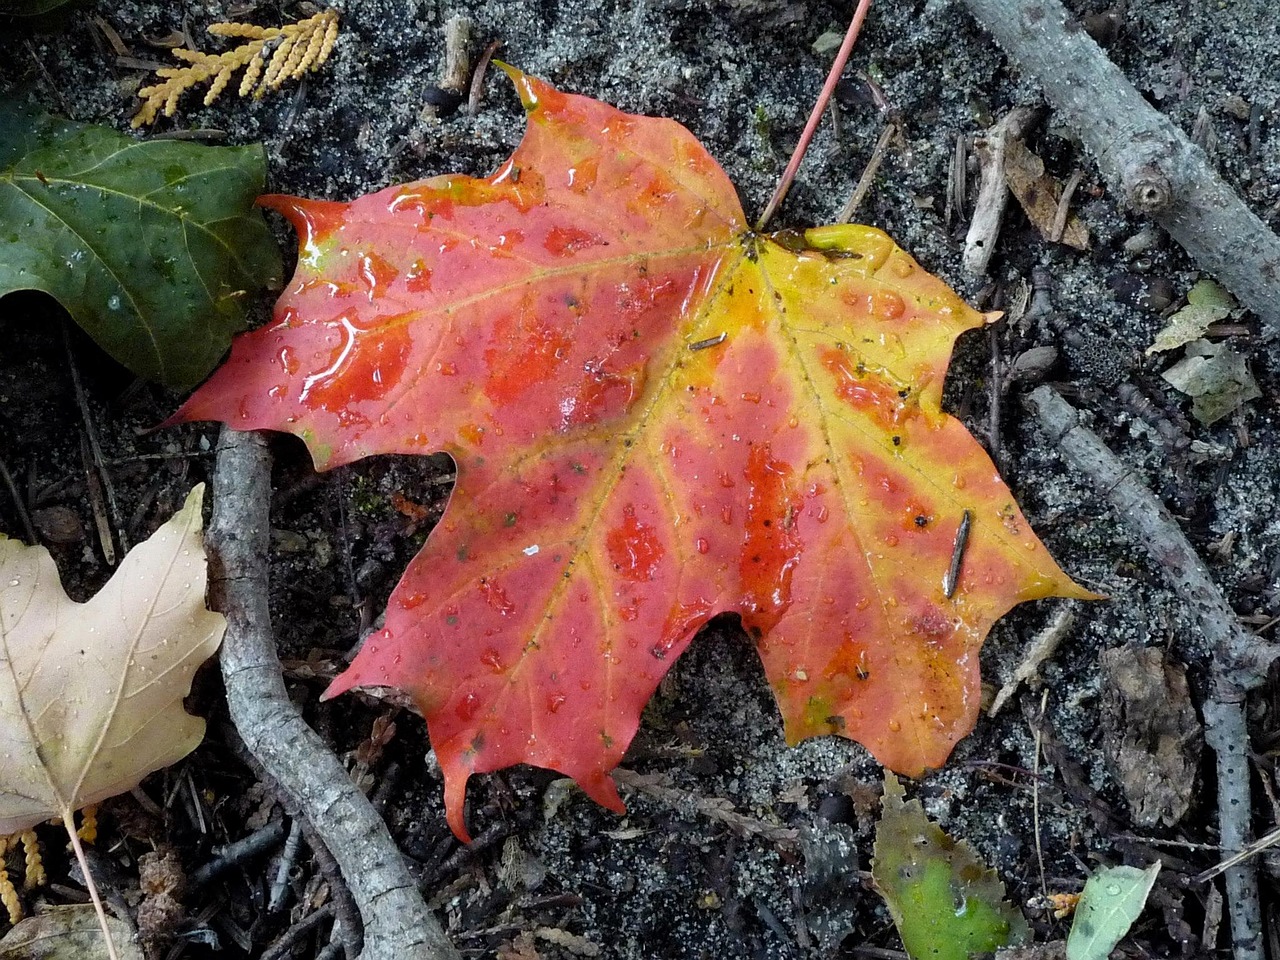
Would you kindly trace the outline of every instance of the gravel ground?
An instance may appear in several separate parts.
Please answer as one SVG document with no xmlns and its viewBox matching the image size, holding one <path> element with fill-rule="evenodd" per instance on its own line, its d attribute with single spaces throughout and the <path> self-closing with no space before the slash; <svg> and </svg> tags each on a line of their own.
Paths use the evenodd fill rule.
<svg viewBox="0 0 1280 960">
<path fill-rule="evenodd" d="M 883 904 L 864 884 L 881 771 L 860 746 L 829 737 L 786 748 L 776 710 L 748 642 L 733 622 L 715 622 L 682 658 L 650 706 L 627 763 L 681 794 L 626 791 L 628 815 L 609 814 L 542 771 L 522 769 L 472 780 L 472 832 L 489 843 L 462 855 L 444 828 L 440 786 L 418 718 L 402 713 L 374 786 L 392 828 L 465 955 L 505 957 L 715 958 L 852 956 L 859 946 L 899 947 Z M 903 124 L 857 217 L 882 229 L 966 296 L 1014 309 L 1033 284 L 1053 308 L 962 340 L 948 384 L 948 404 L 985 443 L 991 439 L 991 360 L 1053 344 L 1061 357 L 1050 371 L 1102 435 L 1173 509 L 1237 611 L 1262 625 L 1280 608 L 1276 371 L 1249 315 L 1231 344 L 1247 357 L 1264 395 L 1209 428 L 1189 418 L 1187 401 L 1158 377 L 1172 358 L 1142 352 L 1200 275 L 1176 246 L 1115 203 L 1070 134 L 1046 115 L 1026 140 L 1060 181 L 1083 169 L 1076 205 L 1093 238 L 1084 253 L 1049 243 L 1011 206 L 988 279 L 967 276 L 961 264 L 968 207 L 947 219 L 948 178 L 957 136 L 971 139 L 1016 105 L 1040 103 L 1034 83 L 1018 75 L 957 2 L 876 6 L 839 91 L 838 128 L 825 121 L 775 227 L 828 223 L 850 195 L 889 113 Z M 474 20 L 474 50 L 501 39 L 501 58 L 566 89 L 685 123 L 729 171 L 750 216 L 768 199 L 830 63 L 813 45 L 823 33 L 845 29 L 845 4 L 780 0 L 493 0 L 466 5 L 420 0 L 347 0 L 333 60 L 304 84 L 254 103 L 227 95 L 207 109 L 194 97 L 157 130 L 219 129 L 230 143 L 266 142 L 272 190 L 337 200 L 438 172 L 489 173 L 519 140 L 523 118 L 505 77 L 490 70 L 480 112 L 426 117 L 423 99 L 442 76 L 442 24 L 455 13 Z M 1208 659 L 1192 621 L 1090 488 L 1066 471 L 1024 410 L 1017 385 L 1002 394 L 997 457 L 1026 514 L 1068 573 L 1111 599 L 1082 609 L 1059 650 L 1039 671 L 1047 692 L 1040 835 L 1050 887 L 1075 891 L 1096 863 L 1147 863 L 1157 848 L 1169 856 L 1159 897 L 1127 949 L 1139 956 L 1203 955 L 1226 948 L 1225 934 L 1203 943 L 1206 894 L 1168 879 L 1214 863 L 1214 852 L 1123 842 L 1122 834 L 1214 844 L 1213 765 L 1207 754 L 1189 812 L 1175 826 L 1139 827 L 1107 763 L 1098 653 L 1131 644 L 1159 647 L 1188 668 L 1193 700 L 1204 696 Z M 1119 10 L 1073 0 L 1073 12 L 1110 31 L 1108 52 L 1150 102 L 1203 142 L 1216 167 L 1257 213 L 1273 223 L 1279 194 L 1280 15 L 1265 1 L 1131 0 Z M 282 656 L 297 661 L 350 647 L 426 533 L 392 507 L 392 493 L 442 509 L 441 459 L 379 458 L 314 479 L 299 445 L 280 442 L 273 567 Z M 0 96 L 23 90 L 51 111 L 127 129 L 141 72 L 120 67 L 90 17 L 101 16 L 139 58 L 165 60 L 146 40 L 186 26 L 204 48 L 206 23 L 231 17 L 270 25 L 307 11 L 293 5 L 118 1 L 35 22 L 0 22 Z M 56 310 L 26 295 L 0 305 L 0 451 L 14 476 L 87 532 L 55 549 L 72 593 L 90 593 L 109 572 L 92 545 L 76 424 Z M 958 747 L 948 767 L 916 785 L 930 815 L 977 847 L 1021 901 L 1040 891 L 1030 781 L 1041 692 L 1026 690 Z M 71 340 L 136 541 L 209 471 L 211 428 L 146 433 L 179 399 L 130 382 L 75 335 Z M 252 828 L 256 805 L 210 676 L 195 699 L 212 718 L 210 743 L 148 791 L 171 802 L 157 842 L 177 847 L 189 871 Z M 288 922 L 259 916 L 267 861 L 255 861 L 188 899 L 188 927 L 215 931 L 224 956 L 258 955 Z M 356 748 L 379 709 L 352 699 L 319 706 L 319 685 L 294 670 L 295 697 L 339 752 Z M 983 652 L 984 676 L 998 686 L 1058 607 L 1051 601 L 1021 608 L 996 626 Z M 129 825 L 141 815 L 124 801 L 102 851 L 122 891 L 137 890 L 135 858 L 149 847 Z M 1269 785 L 1279 724 L 1270 687 L 1251 701 L 1256 769 Z M 9 498 L 0 496 L 0 532 L 21 535 Z M 1062 937 L 1066 925 L 1035 914 L 1038 939 Z M 206 939 L 190 938 L 186 956 L 214 955 Z M 304 860 L 294 892 L 315 895 Z M 201 829 L 187 809 L 199 802 L 212 814 Z M 160 467 L 130 457 L 181 453 Z M 1272 879 L 1263 865 L 1263 903 L 1274 902 Z M 707 812 L 740 814 L 737 831 Z M 1274 817 L 1260 804 L 1256 828 L 1270 829 Z"/>
</svg>

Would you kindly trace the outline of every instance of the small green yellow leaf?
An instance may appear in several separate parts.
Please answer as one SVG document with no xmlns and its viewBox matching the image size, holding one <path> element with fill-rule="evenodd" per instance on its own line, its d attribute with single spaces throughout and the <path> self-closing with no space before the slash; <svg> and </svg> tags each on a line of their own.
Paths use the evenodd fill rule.
<svg viewBox="0 0 1280 960">
<path fill-rule="evenodd" d="M 916 960 L 966 960 L 975 953 L 986 953 L 1023 941 L 1029 932 L 1021 913 L 1004 899 L 1004 885 L 965 841 L 956 842 L 927 818 L 919 801 L 904 802 L 903 788 L 894 776 L 887 772 L 881 820 L 877 826 L 872 875 L 877 889 L 886 901 L 907 953 Z"/>
</svg>

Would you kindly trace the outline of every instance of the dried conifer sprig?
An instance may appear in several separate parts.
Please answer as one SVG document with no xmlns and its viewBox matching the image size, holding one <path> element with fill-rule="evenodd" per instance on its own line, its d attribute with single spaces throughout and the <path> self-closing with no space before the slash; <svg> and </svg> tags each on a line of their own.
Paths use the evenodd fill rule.
<svg viewBox="0 0 1280 960">
<path fill-rule="evenodd" d="M 23 907 L 16 888 L 11 880 L 5 867 L 5 858 L 10 849 L 21 842 L 25 855 L 25 864 L 24 887 L 30 889 L 47 884 L 47 879 L 36 835 L 34 830 L 28 830 L 0 838 L 0 904 L 4 907 L 10 924 L 17 924 L 23 917 Z"/>
<path fill-rule="evenodd" d="M 141 88 L 137 94 L 145 101 L 131 122 L 134 128 L 153 123 L 159 115 L 174 116 L 181 94 L 194 87 L 211 83 L 203 102 L 207 107 L 224 91 L 235 71 L 245 68 L 238 92 L 241 97 L 252 94 L 257 100 L 269 89 L 276 89 L 289 79 L 295 79 L 323 64 L 330 54 L 338 34 L 338 13 L 332 9 L 279 28 L 232 22 L 210 24 L 208 32 L 216 36 L 245 39 L 249 41 L 221 54 L 210 54 L 179 47 L 172 50 L 174 57 L 187 62 L 188 66 L 161 68 L 155 72 L 162 82 Z"/>
</svg>

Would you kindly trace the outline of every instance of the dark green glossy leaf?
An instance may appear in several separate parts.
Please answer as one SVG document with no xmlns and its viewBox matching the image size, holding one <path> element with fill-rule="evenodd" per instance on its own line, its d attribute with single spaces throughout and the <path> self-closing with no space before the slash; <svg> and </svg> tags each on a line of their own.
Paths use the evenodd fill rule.
<svg viewBox="0 0 1280 960">
<path fill-rule="evenodd" d="M 261 146 L 211 147 L 176 141 L 138 141 L 107 128 L 70 122 L 36 112 L 0 104 L 0 296 L 16 290 L 41 290 L 55 297 L 102 348 L 137 374 L 179 389 L 195 385 L 219 362 L 233 334 L 244 328 L 245 305 L 254 291 L 280 282 L 281 259 L 262 215 L 252 204 L 264 185 L 265 159 Z"/>
<path fill-rule="evenodd" d="M 915 960 L 967 960 L 971 956 L 1022 942 L 1029 932 L 1020 912 L 1004 900 L 1004 886 L 967 843 L 953 840 L 926 817 L 919 801 L 904 802 L 902 787 L 893 775 L 887 772 L 881 820 L 877 826 L 872 874 L 877 888 L 886 901 L 908 954 Z"/>
<path fill-rule="evenodd" d="M 41 15 L 66 5 L 73 0 L 0 0 L 0 15 L 25 16 L 36 16 Z"/>
</svg>

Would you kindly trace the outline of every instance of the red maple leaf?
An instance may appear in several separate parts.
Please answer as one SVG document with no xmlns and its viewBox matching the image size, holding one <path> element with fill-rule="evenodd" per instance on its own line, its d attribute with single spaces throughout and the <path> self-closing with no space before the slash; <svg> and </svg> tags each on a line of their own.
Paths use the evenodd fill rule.
<svg viewBox="0 0 1280 960">
<path fill-rule="evenodd" d="M 517 152 L 488 180 L 445 175 L 340 203 L 273 196 L 261 201 L 289 218 L 301 237 L 298 269 L 269 326 L 236 339 L 230 359 L 176 416 L 302 436 L 321 470 L 374 454 L 448 452 L 457 463 L 457 486 L 444 517 L 393 592 L 384 623 L 325 696 L 363 685 L 401 687 L 420 705 L 443 772 L 449 825 L 462 838 L 467 777 L 525 761 L 564 772 L 607 808 L 624 809 L 610 776 L 636 731 L 643 705 L 701 625 L 718 612 L 736 612 L 757 644 L 792 742 L 830 732 L 858 740 L 891 769 L 913 775 L 941 763 L 977 719 L 979 646 L 992 623 L 1018 602 L 1053 595 L 1084 597 L 1038 542 L 980 445 L 939 404 L 954 338 L 986 321 L 876 229 L 845 225 L 765 236 L 750 232 L 730 181 L 691 133 L 672 121 L 634 116 L 511 71 L 530 119 Z M 970 529 L 958 578 L 947 583 L 961 521 Z"/>
</svg>

